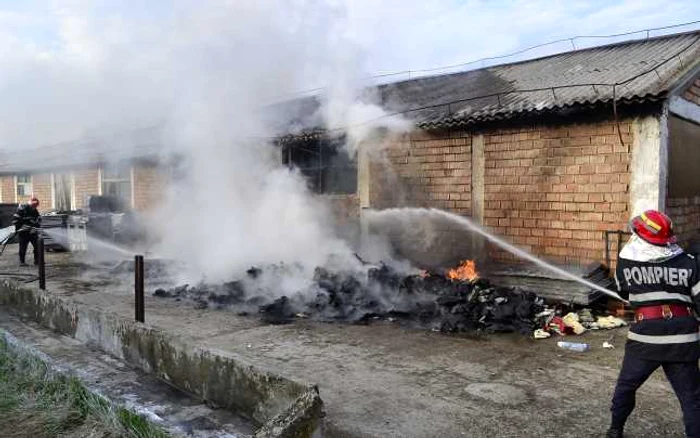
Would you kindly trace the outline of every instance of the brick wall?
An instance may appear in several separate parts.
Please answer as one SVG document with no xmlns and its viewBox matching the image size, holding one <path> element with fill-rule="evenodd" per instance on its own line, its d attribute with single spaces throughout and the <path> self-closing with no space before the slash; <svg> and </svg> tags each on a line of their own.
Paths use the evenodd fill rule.
<svg viewBox="0 0 700 438">
<path fill-rule="evenodd" d="M 677 234 L 680 244 L 685 245 L 694 240 L 700 239 L 700 196 L 689 198 L 671 198 L 667 200 L 667 213 L 673 221 L 675 233 Z"/>
<path fill-rule="evenodd" d="M 17 197 L 17 189 L 14 175 L 4 176 L 0 178 L 0 189 L 3 203 L 25 203 L 29 201 L 32 195 L 36 196 L 40 202 L 40 206 L 39 210 L 43 212 L 51 210 L 52 199 L 51 174 L 34 174 L 31 176 L 32 188 L 30 195 Z"/>
<path fill-rule="evenodd" d="M 34 174 L 32 177 L 32 193 L 40 202 L 39 210 L 42 212 L 50 211 L 52 208 L 52 197 L 51 174 Z M 30 197 L 22 197 L 19 202 L 27 202 Z"/>
<path fill-rule="evenodd" d="M 139 210 L 150 210 L 155 206 L 158 200 L 163 198 L 163 194 L 169 181 L 169 176 L 165 170 L 160 168 L 155 165 L 145 164 L 135 164 L 133 168 L 133 179 L 134 207 Z"/>
<path fill-rule="evenodd" d="M 465 215 L 471 214 L 471 138 L 467 132 L 456 132 L 434 133 L 418 132 L 395 139 L 384 152 L 384 162 L 374 162 L 372 172 L 373 177 L 370 192 L 371 205 L 381 207 L 390 207 L 398 205 L 439 208 Z"/>
<path fill-rule="evenodd" d="M 33 174 L 31 177 L 31 192 L 25 196 L 16 196 L 17 188 L 14 176 L 3 176 L 1 182 L 2 198 L 2 202 L 9 203 L 28 203 L 32 195 L 36 196 L 40 202 L 40 210 L 42 212 L 51 210 L 52 201 L 51 182 L 51 174 Z"/>
<path fill-rule="evenodd" d="M 333 214 L 334 223 L 337 235 L 354 245 L 359 244 L 360 234 L 360 200 L 358 195 L 353 194 L 347 195 L 321 195 L 324 201 L 329 205 L 332 216 Z"/>
<path fill-rule="evenodd" d="M 603 230 L 624 230 L 629 218 L 630 150 L 633 141 L 631 119 L 620 122 L 624 147 L 612 122 L 575 123 L 559 126 L 526 126 L 513 129 L 503 128 L 471 132 L 438 132 L 417 134 L 397 140 L 385 154 L 389 169 L 378 172 L 376 162 L 372 167 L 371 204 L 375 209 L 402 206 L 436 207 L 467 216 L 472 215 L 472 138 L 483 134 L 484 151 L 483 210 L 485 226 L 496 234 L 536 255 L 558 263 L 580 265 L 603 260 L 605 252 Z M 460 254 L 473 258 L 472 234 L 438 227 L 434 248 L 424 248 L 423 252 L 440 252 L 433 258 L 445 261 L 458 259 Z M 488 255 L 500 260 L 516 260 L 511 255 L 487 245 Z M 450 249 L 452 259 L 441 256 Z"/>
<path fill-rule="evenodd" d="M 574 124 L 558 127 L 543 126 L 485 133 L 485 200 L 484 223 L 489 229 L 528 251 L 556 262 L 567 264 L 584 264 L 604 259 L 603 230 L 625 229 L 629 214 L 630 154 L 627 148 L 632 145 L 631 122 L 625 121 L 621 125 L 625 146 L 621 145 L 613 123 Z M 512 259 L 510 255 L 494 251 L 494 255 L 502 259 Z"/>
<path fill-rule="evenodd" d="M 375 208 L 412 207 L 438 208 L 462 215 L 471 216 L 472 204 L 472 148 L 472 139 L 467 131 L 449 131 L 432 133 L 415 131 L 411 134 L 388 141 L 388 146 L 383 152 L 381 159 L 375 159 L 370 168 L 370 207 Z M 435 267 L 453 265 L 465 258 L 476 258 L 473 235 L 446 221 L 422 221 L 416 218 L 416 222 L 391 225 L 380 230 L 387 234 L 393 246 L 399 253 L 425 266 Z"/>
<path fill-rule="evenodd" d="M 168 182 L 168 175 L 154 166 L 146 165 L 134 165 L 134 188 L 135 204 L 137 209 L 148 210 L 162 194 Z M 73 173 L 75 204 L 72 208 L 79 209 L 86 208 L 86 200 L 90 196 L 99 194 L 99 172 L 97 167 L 93 168 L 74 170 Z M 51 174 L 32 174 L 32 192 L 41 202 L 41 211 L 47 211 L 52 208 L 52 197 Z M 2 190 L 2 202 L 15 202 L 16 185 L 13 176 L 4 176 L 0 181 L 0 190 Z M 18 202 L 28 202 L 30 197 L 18 197 Z"/>
<path fill-rule="evenodd" d="M 700 105 L 700 79 L 696 79 L 693 84 L 690 85 L 685 91 L 683 95 L 685 99 L 698 105 Z"/>
<path fill-rule="evenodd" d="M 0 187 L 2 199 L 2 203 L 15 203 L 16 190 L 14 178 L 13 176 L 3 176 L 0 181 Z"/>
<path fill-rule="evenodd" d="M 81 209 L 87 207 L 86 202 L 89 195 L 97 195 L 99 192 L 98 182 L 99 184 L 99 175 L 97 167 L 88 169 L 75 170 L 73 173 L 74 183 L 75 204 L 74 209 Z"/>
</svg>

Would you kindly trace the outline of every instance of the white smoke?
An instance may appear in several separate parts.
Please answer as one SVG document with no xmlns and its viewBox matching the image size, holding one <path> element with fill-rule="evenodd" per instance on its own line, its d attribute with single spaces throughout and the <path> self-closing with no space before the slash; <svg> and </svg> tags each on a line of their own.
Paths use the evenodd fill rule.
<svg viewBox="0 0 700 438">
<path fill-rule="evenodd" d="M 212 281 L 225 280 L 254 264 L 301 263 L 307 275 L 317 265 L 358 263 L 347 244 L 334 234 L 332 215 L 323 201 L 311 194 L 300 172 L 283 167 L 278 147 L 274 145 L 277 125 L 270 127 L 265 105 L 297 90 L 321 85 L 325 89 L 315 121 L 334 131 L 348 126 L 346 152 L 355 158 L 358 145 L 378 127 L 406 129 L 408 125 L 397 117 L 388 117 L 361 89 L 361 78 L 366 76 L 364 45 L 372 42 L 365 29 L 357 34 L 354 19 L 361 17 L 350 0 L 275 1 L 271 0 L 145 2 L 121 9 L 99 1 L 78 0 L 53 4 L 35 18 L 53 42 L 39 45 L 0 31 L 4 52 L 0 55 L 10 66 L 0 71 L 4 102 L 15 101 L 18 105 L 0 104 L 0 148 L 22 148 L 88 138 L 102 139 L 108 134 L 156 126 L 161 129 L 164 163 L 175 155 L 183 159 L 189 172 L 162 195 L 164 203 L 151 217 L 153 230 L 161 236 L 155 254 L 186 260 L 192 269 L 188 277 L 203 276 Z"/>
<path fill-rule="evenodd" d="M 214 53 L 218 61 L 223 54 L 231 62 L 212 70 L 210 61 L 189 66 L 189 75 L 197 80 L 189 84 L 168 124 L 168 133 L 177 151 L 185 156 L 189 165 L 189 175 L 177 184 L 157 218 L 164 238 L 158 252 L 170 257 L 186 257 L 196 274 L 203 273 L 209 281 L 223 281 L 253 265 L 280 263 L 301 265 L 302 277 L 309 278 L 315 267 L 336 263 L 348 267 L 358 263 L 347 243 L 335 236 L 332 217 L 326 205 L 310 193 L 301 174 L 283 167 L 279 152 L 269 137 L 274 135 L 260 104 L 282 94 L 293 84 L 302 87 L 310 72 L 335 92 L 325 94 L 320 121 L 332 129 L 357 123 L 357 117 L 353 110 L 361 63 L 356 57 L 349 59 L 338 54 L 359 53 L 354 41 L 342 37 L 346 23 L 341 8 L 319 1 L 283 10 L 271 2 L 235 4 L 197 17 L 195 29 L 202 29 L 216 41 Z M 281 294 L 298 290 L 300 282 L 288 280 L 278 286 Z M 352 130 L 347 133 L 352 142 L 361 141 L 362 134 Z M 198 42 L 187 48 L 198 53 L 203 50 Z M 207 38 L 205 46 L 211 50 L 211 42 Z M 376 108 L 373 115 L 379 116 L 382 111 Z M 352 156 L 357 152 L 353 149 L 347 149 Z M 343 96 L 342 102 L 333 93 Z"/>
</svg>

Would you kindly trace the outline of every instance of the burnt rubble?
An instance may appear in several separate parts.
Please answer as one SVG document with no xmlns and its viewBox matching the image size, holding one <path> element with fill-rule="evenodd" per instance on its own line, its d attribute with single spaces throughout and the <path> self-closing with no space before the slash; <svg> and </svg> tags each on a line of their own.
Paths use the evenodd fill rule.
<svg viewBox="0 0 700 438">
<path fill-rule="evenodd" d="M 168 289 L 157 289 L 154 296 L 189 301 L 199 308 L 208 307 L 233 311 L 239 314 L 258 314 L 263 321 L 270 324 L 285 324 L 302 317 L 327 322 L 365 323 L 379 319 L 396 321 L 414 326 L 447 332 L 517 332 L 528 335 L 547 322 L 540 316 L 546 308 L 543 299 L 535 294 L 512 288 L 495 287 L 483 278 L 472 281 L 451 280 L 440 274 L 404 275 L 383 264 L 361 272 L 338 272 L 319 267 L 315 270 L 313 280 L 307 288 L 289 296 L 275 297 L 265 289 L 261 280 L 268 270 L 279 270 L 279 267 L 251 268 L 242 280 L 215 285 L 202 283 L 194 286 L 186 285 Z"/>
</svg>

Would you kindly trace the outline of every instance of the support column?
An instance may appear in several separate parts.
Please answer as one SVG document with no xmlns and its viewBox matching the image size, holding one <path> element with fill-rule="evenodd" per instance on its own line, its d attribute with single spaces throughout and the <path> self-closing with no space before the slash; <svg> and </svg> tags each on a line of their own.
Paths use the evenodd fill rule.
<svg viewBox="0 0 700 438">
<path fill-rule="evenodd" d="M 631 177 L 629 190 L 630 194 L 630 201 L 631 217 L 649 209 L 663 210 L 665 206 L 668 151 L 667 118 L 667 109 L 660 117 L 650 116 L 635 119 L 632 123 L 632 134 L 633 140 L 630 169 Z"/>
<path fill-rule="evenodd" d="M 484 145 L 484 137 L 481 133 L 472 137 L 472 158 L 471 156 L 472 172 L 471 184 L 472 192 L 471 196 L 472 202 L 472 217 L 478 224 L 483 225 L 484 213 L 484 189 L 485 162 Z"/>
<path fill-rule="evenodd" d="M 485 197 L 484 175 L 485 177 L 485 162 L 484 139 L 483 134 L 472 135 L 471 148 L 472 153 L 471 160 L 472 167 L 471 172 L 471 200 L 472 220 L 483 227 L 484 219 Z M 485 240 L 480 236 L 472 232 L 472 251 L 475 255 L 474 258 L 480 261 L 486 258 Z"/>
<path fill-rule="evenodd" d="M 669 147 L 669 124 L 668 120 L 669 108 L 668 102 L 663 105 L 663 110 L 659 120 L 659 140 L 660 144 L 659 159 L 659 211 L 665 211 L 667 206 L 666 203 L 668 195 L 668 189 Z"/>
<path fill-rule="evenodd" d="M 73 210 L 77 210 L 78 208 L 76 200 L 77 200 L 76 193 L 76 182 L 75 173 L 71 171 L 70 176 L 70 189 L 71 209 Z"/>
<path fill-rule="evenodd" d="M 52 209 L 56 209 L 56 181 L 55 174 L 51 172 L 50 177 L 50 181 L 51 189 L 50 187 L 51 204 L 50 204 Z"/>
<path fill-rule="evenodd" d="M 370 208 L 371 204 L 370 195 L 371 197 L 371 170 L 370 172 L 371 163 L 369 154 L 367 150 L 367 143 L 361 142 L 358 146 L 357 158 L 358 162 L 358 190 L 359 202 L 360 240 L 360 247 L 364 249 L 366 240 L 369 234 L 369 229 L 365 214 L 366 209 Z"/>
</svg>

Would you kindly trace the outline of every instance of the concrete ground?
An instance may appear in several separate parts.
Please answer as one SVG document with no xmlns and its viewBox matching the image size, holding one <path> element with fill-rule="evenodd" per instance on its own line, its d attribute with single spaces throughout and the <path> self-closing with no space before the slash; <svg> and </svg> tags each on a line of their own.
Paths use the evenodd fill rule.
<svg viewBox="0 0 700 438">
<path fill-rule="evenodd" d="M 235 354 L 257 366 L 300 381 L 318 383 L 326 412 L 324 437 L 439 437 L 548 436 L 567 437 L 602 436 L 607 426 L 609 402 L 623 353 L 625 330 L 593 332 L 566 340 L 591 343 L 592 351 L 585 353 L 568 352 L 557 348 L 555 339 L 536 341 L 516 335 L 494 335 L 481 338 L 448 335 L 405 328 L 389 323 L 376 323 L 368 326 L 316 323 L 305 321 L 283 326 L 264 325 L 254 317 L 244 317 L 222 310 L 194 309 L 191 304 L 147 296 L 146 301 L 146 324 L 170 331 L 199 344 Z M 131 318 L 134 314 L 131 276 L 120 278 L 107 269 L 95 270 L 74 262 L 68 254 L 49 254 L 47 258 L 48 290 L 81 303 Z M 662 373 L 657 372 L 638 394 L 637 408 L 629 422 L 627 436 L 684 436 L 679 405 Z M 31 279 L 32 268 L 17 269 L 10 246 L 0 261 L 0 270 L 3 274 L 26 273 L 22 278 Z M 612 336 L 617 349 L 605 350 L 601 344 Z"/>
</svg>

